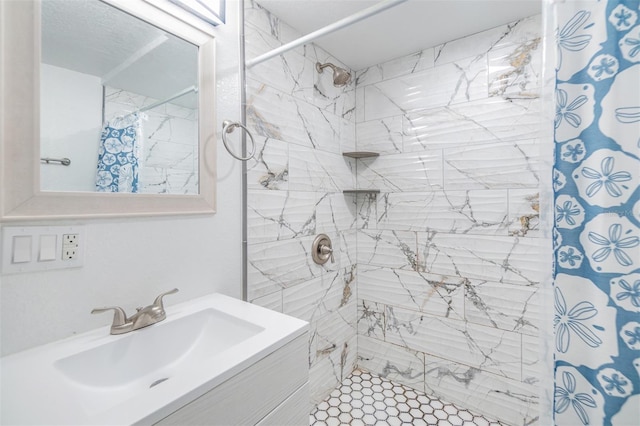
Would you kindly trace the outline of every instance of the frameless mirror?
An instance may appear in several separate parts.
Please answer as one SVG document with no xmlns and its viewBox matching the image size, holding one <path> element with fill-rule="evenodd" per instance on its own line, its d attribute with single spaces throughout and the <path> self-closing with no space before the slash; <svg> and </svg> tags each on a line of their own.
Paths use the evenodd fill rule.
<svg viewBox="0 0 640 426">
<path fill-rule="evenodd" d="M 41 18 L 40 121 L 40 189 L 46 191 L 88 191 L 157 194 L 198 194 L 198 47 L 127 13 L 100 1 L 47 0 L 42 3 Z"/>
<path fill-rule="evenodd" d="M 0 3 L 0 47 L 4 54 L 0 66 L 3 95 L 1 100 L 0 159 L 0 221 L 23 219 L 214 213 L 215 207 L 216 127 L 215 122 L 215 44 L 213 27 L 191 15 L 177 17 L 154 0 L 32 0 Z"/>
</svg>

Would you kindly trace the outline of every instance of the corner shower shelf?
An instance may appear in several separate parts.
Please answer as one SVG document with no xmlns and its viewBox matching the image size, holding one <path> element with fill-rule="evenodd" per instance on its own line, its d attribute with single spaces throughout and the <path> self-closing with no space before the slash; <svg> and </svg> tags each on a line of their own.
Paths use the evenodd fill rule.
<svg viewBox="0 0 640 426">
<path fill-rule="evenodd" d="M 364 189 L 353 189 L 351 190 L 343 190 L 344 195 L 345 194 L 376 194 L 380 193 L 380 189 L 368 189 L 370 190 Z"/>
<path fill-rule="evenodd" d="M 378 157 L 379 153 L 374 152 L 362 151 L 354 151 L 352 152 L 343 152 L 343 156 L 357 159 L 364 158 Z"/>
<path fill-rule="evenodd" d="M 343 156 L 356 159 L 379 157 L 379 153 L 375 152 L 365 151 L 354 151 L 352 152 L 343 152 Z M 380 193 L 380 189 L 353 189 L 349 190 L 343 190 L 343 194 L 376 194 Z"/>
</svg>

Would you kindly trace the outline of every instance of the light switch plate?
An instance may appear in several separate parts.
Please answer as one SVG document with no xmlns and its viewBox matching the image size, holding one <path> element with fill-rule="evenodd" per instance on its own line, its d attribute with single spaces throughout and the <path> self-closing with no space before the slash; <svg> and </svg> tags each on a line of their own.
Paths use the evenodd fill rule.
<svg viewBox="0 0 640 426">
<path fill-rule="evenodd" d="M 83 265 L 85 243 L 84 228 L 80 226 L 2 226 L 2 274 L 22 273 L 58 269 L 77 268 Z M 72 248 L 73 256 L 63 260 L 63 235 L 71 235 L 75 236 L 67 247 Z M 27 243 L 30 239 L 30 245 L 27 249 Z"/>
<path fill-rule="evenodd" d="M 11 261 L 12 264 L 17 264 L 30 262 L 32 258 L 32 237 L 29 235 L 17 235 L 13 237 L 11 255 L 12 258 Z"/>
<path fill-rule="evenodd" d="M 38 261 L 41 262 L 55 261 L 57 258 L 57 249 L 58 239 L 56 234 L 49 234 L 45 235 L 40 235 L 39 248 Z"/>
</svg>

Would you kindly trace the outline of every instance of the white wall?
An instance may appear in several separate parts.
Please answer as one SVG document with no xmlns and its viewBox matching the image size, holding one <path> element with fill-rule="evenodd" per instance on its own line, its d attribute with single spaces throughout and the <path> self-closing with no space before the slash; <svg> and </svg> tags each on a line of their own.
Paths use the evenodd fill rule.
<svg viewBox="0 0 640 426">
<path fill-rule="evenodd" d="M 228 155 L 220 143 L 217 154 L 218 171 L 217 196 L 218 212 L 212 216 L 98 220 L 30 222 L 31 225 L 50 225 L 71 224 L 84 226 L 85 259 L 83 267 L 78 269 L 0 276 L 0 320 L 1 354 L 5 355 L 76 334 L 111 323 L 111 315 L 90 315 L 91 309 L 97 306 L 120 305 L 130 311 L 137 306 L 150 304 L 158 293 L 176 287 L 181 291 L 164 299 L 167 306 L 213 292 L 219 292 L 239 298 L 241 294 L 241 164 Z M 225 119 L 240 120 L 240 107 L 238 65 L 238 1 L 227 0 L 227 23 L 216 30 L 217 39 L 218 123 Z M 27 223 L 10 223 L 1 226 L 25 225 Z"/>
<path fill-rule="evenodd" d="M 42 63 L 41 72 L 41 140 L 41 157 L 70 158 L 72 163 L 68 166 L 62 166 L 56 163 L 41 164 L 41 189 L 47 191 L 94 191 L 97 160 L 102 118 L 102 84 L 100 78 L 59 67 Z"/>
</svg>

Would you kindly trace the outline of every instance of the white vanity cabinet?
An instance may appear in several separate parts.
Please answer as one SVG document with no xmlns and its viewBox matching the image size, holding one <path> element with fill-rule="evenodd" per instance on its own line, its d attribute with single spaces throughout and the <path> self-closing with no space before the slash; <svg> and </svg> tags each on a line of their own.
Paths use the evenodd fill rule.
<svg viewBox="0 0 640 426">
<path fill-rule="evenodd" d="M 309 398 L 308 381 L 308 331 L 270 354 L 259 360 L 226 381 L 156 423 L 158 425 L 259 425 L 263 426 L 308 425 L 311 407 Z"/>
</svg>

